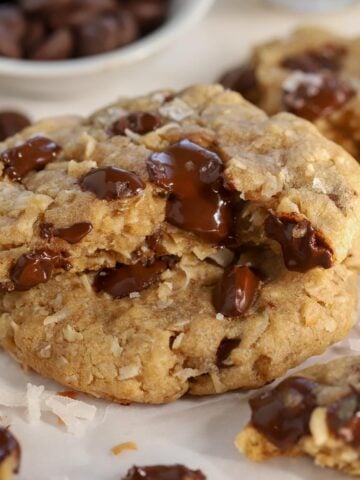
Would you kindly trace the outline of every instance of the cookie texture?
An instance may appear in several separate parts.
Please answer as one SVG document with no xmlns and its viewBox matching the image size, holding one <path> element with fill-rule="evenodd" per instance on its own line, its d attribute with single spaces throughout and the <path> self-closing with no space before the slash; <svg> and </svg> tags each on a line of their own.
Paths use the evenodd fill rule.
<svg viewBox="0 0 360 480">
<path fill-rule="evenodd" d="M 320 135 L 314 126 L 286 112 L 271 118 L 239 95 L 218 85 L 196 85 L 180 92 L 162 91 L 132 99 L 123 99 L 85 119 L 73 117 L 46 120 L 32 126 L 0 145 L 0 218 L 0 336 L 3 347 L 18 360 L 42 374 L 83 392 L 120 402 L 165 403 L 188 393 L 196 395 L 219 393 L 234 389 L 259 387 L 345 336 L 353 325 L 356 306 L 356 276 L 346 264 L 360 229 L 360 166 L 346 151 Z"/>
<path fill-rule="evenodd" d="M 305 27 L 297 30 L 287 37 L 270 41 L 254 48 L 247 63 L 228 72 L 221 79 L 223 84 L 241 93 L 270 114 L 288 110 L 313 122 L 328 137 L 340 144 L 360 161 L 359 143 L 360 137 L 360 109 L 358 85 L 359 75 L 358 57 L 360 46 L 360 38 L 346 38 L 322 29 L 311 27 Z"/>
<path fill-rule="evenodd" d="M 253 413 L 252 421 L 239 435 L 236 440 L 237 448 L 254 461 L 261 461 L 272 457 L 306 455 L 312 456 L 318 465 L 339 470 L 355 476 L 360 476 L 359 427 L 360 398 L 359 394 L 360 380 L 360 356 L 339 358 L 323 365 L 317 365 L 302 371 L 280 383 L 275 389 L 251 401 Z M 262 422 L 258 420 L 266 407 L 271 408 L 270 419 L 263 415 Z"/>
</svg>

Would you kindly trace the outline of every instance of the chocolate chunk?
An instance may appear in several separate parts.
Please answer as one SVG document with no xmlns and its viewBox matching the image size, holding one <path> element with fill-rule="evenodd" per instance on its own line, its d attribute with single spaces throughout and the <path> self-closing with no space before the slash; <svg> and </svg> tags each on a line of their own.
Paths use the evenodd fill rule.
<svg viewBox="0 0 360 480">
<path fill-rule="evenodd" d="M 106 268 L 98 272 L 94 281 L 94 287 L 97 292 L 103 291 L 115 298 L 121 298 L 129 296 L 132 292 L 139 292 L 149 287 L 158 281 L 161 273 L 166 270 L 168 266 L 166 261 L 158 259 L 148 265 L 144 265 L 140 262 L 132 265 L 126 265 L 122 264 L 114 268 L 110 269 Z"/>
<path fill-rule="evenodd" d="M 144 182 L 134 173 L 117 167 L 109 166 L 92 170 L 80 179 L 80 185 L 83 190 L 93 192 L 99 199 L 112 200 L 128 198 L 139 194 L 145 187 Z"/>
<path fill-rule="evenodd" d="M 228 194 L 222 186 L 222 179 L 223 163 L 220 157 L 214 152 L 207 150 L 192 142 L 185 139 L 169 147 L 166 151 L 152 154 L 148 159 L 147 164 L 150 180 L 171 193 L 167 203 L 166 218 L 168 222 L 185 230 L 190 231 L 210 242 L 219 243 L 227 237 L 232 227 L 232 219 L 231 210 L 228 200 Z"/>
<path fill-rule="evenodd" d="M 355 388 L 351 393 L 327 407 L 327 421 L 330 431 L 344 442 L 349 445 L 358 450 L 360 450 L 360 393 Z"/>
<path fill-rule="evenodd" d="M 20 466 L 21 451 L 20 446 L 17 440 L 7 428 L 0 427 L 0 460 L 1 470 L 8 473 L 4 476 L 10 479 L 12 473 L 18 473 Z M 9 464 L 5 467 L 5 462 L 9 462 Z"/>
<path fill-rule="evenodd" d="M 309 422 L 311 414 L 317 405 L 314 390 L 317 386 L 316 383 L 308 379 L 300 377 L 290 377 L 279 384 L 275 389 L 262 393 L 249 401 L 252 412 L 251 421 L 251 425 L 267 438 L 268 440 L 282 450 L 286 450 L 296 445 L 300 438 L 309 433 Z"/>
<path fill-rule="evenodd" d="M 20 256 L 10 271 L 10 278 L 14 285 L 15 290 L 22 291 L 28 290 L 37 285 L 42 283 L 46 283 L 50 279 L 53 272 L 57 267 L 68 271 L 72 266 L 70 262 L 64 258 L 63 254 L 47 249 L 39 249 Z"/>
<path fill-rule="evenodd" d="M 283 90 L 282 99 L 284 107 L 288 111 L 311 121 L 327 116 L 339 109 L 355 96 L 355 91 L 351 85 L 346 81 L 335 76 L 327 75 L 310 74 L 302 77 L 300 81 L 290 88 L 285 82 Z"/>
<path fill-rule="evenodd" d="M 5 173 L 13 180 L 19 181 L 28 174 L 31 170 L 41 170 L 50 162 L 55 159 L 58 154 L 61 150 L 61 147 L 51 140 L 45 137 L 39 136 L 31 138 L 20 145 L 6 150 L 0 154 L 0 159 L 5 165 Z"/>
<path fill-rule="evenodd" d="M 72 56 L 74 45 L 73 36 L 70 30 L 66 29 L 60 29 L 55 31 L 42 42 L 30 53 L 29 58 L 36 60 L 42 61 L 55 60 L 59 60 L 66 59 Z"/>
<path fill-rule="evenodd" d="M 30 120 L 24 115 L 20 113 L 13 111 L 2 111 L 0 114 L 0 141 L 2 141 L 9 137 L 14 135 L 26 127 L 30 125 Z"/>
<path fill-rule="evenodd" d="M 238 67 L 227 72 L 219 79 L 219 83 L 221 83 L 224 87 L 235 91 L 239 93 L 246 99 L 256 104 L 259 99 L 259 86 L 257 80 L 255 68 L 249 64 L 245 64 Z"/>
<path fill-rule="evenodd" d="M 225 363 L 229 356 L 232 351 L 233 350 L 239 346 L 241 341 L 239 338 L 224 338 L 221 342 L 217 350 L 216 357 L 216 365 L 220 368 L 225 368 L 229 366 Z"/>
<path fill-rule="evenodd" d="M 79 243 L 82 239 L 92 231 L 93 227 L 91 223 L 87 222 L 79 222 L 81 223 L 76 223 L 68 227 L 62 228 L 53 228 L 53 224 L 46 223 L 40 225 L 40 236 L 45 240 L 49 241 L 54 236 L 62 239 L 71 244 Z"/>
<path fill-rule="evenodd" d="M 223 314 L 225 316 L 239 316 L 244 314 L 252 304 L 256 295 L 260 282 L 260 280 L 248 266 L 233 265 L 225 269 L 223 276 L 216 286 L 213 293 L 213 304 L 216 312 Z"/>
<path fill-rule="evenodd" d="M 25 254 L 18 258 L 15 264 L 10 271 L 10 277 L 15 289 L 21 291 L 27 290 L 41 283 L 45 283 L 50 280 L 51 276 L 56 268 L 61 268 L 66 271 L 70 270 L 72 266 L 70 262 L 66 259 L 62 253 L 47 249 L 43 249 L 41 250 L 35 250 Z"/>
<path fill-rule="evenodd" d="M 127 3 L 127 7 L 132 14 L 133 14 L 140 26 L 142 33 L 146 33 L 156 28 L 162 24 L 165 20 L 167 16 L 168 12 L 168 7 L 167 2 L 159 0 L 131 0 Z"/>
<path fill-rule="evenodd" d="M 312 268 L 318 267 L 329 268 L 333 265 L 333 252 L 331 248 L 314 228 L 308 220 L 300 220 L 290 217 L 277 217 L 271 214 L 265 221 L 265 231 L 268 237 L 273 239 L 280 243 L 285 264 L 288 269 L 300 272 L 305 272 Z"/>
<path fill-rule="evenodd" d="M 332 72 L 338 71 L 341 67 L 342 61 L 347 51 L 345 47 L 340 45 L 326 44 L 319 48 L 310 50 L 297 54 L 288 56 L 282 60 L 281 65 L 283 67 L 290 70 L 298 70 L 309 73 L 314 73 L 323 70 L 334 71 Z"/>
<path fill-rule="evenodd" d="M 137 467 L 135 466 L 131 468 L 123 479 L 124 480 L 206 480 L 205 475 L 199 470 L 191 470 L 186 467 L 181 465 L 164 466 L 158 465 L 154 466 Z"/>
<path fill-rule="evenodd" d="M 111 133 L 115 135 L 124 135 L 126 128 L 138 134 L 143 135 L 157 129 L 161 124 L 161 118 L 157 112 L 134 112 L 124 116 L 120 117 L 117 121 L 114 122 L 111 128 Z"/>
</svg>

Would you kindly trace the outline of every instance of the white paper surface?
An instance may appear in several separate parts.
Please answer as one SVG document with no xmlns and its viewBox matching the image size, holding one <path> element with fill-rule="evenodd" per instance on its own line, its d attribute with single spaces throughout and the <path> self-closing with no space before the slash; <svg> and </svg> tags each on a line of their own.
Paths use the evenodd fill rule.
<svg viewBox="0 0 360 480">
<path fill-rule="evenodd" d="M 249 462 L 238 453 L 233 445 L 234 437 L 250 417 L 247 402 L 248 394 L 234 393 L 216 397 L 200 399 L 183 399 L 167 406 L 121 406 L 93 400 L 84 396 L 78 397 L 98 407 L 95 420 L 87 425 L 86 434 L 79 438 L 63 432 L 64 428 L 58 426 L 53 416 L 47 413 L 39 424 L 31 425 L 27 422 L 25 408 L 13 409 L 0 408 L 2 423 L 9 425 L 21 442 L 23 457 L 20 480 L 120 480 L 130 466 L 159 463 L 163 464 L 179 462 L 195 468 L 201 468 L 210 480 L 338 480 L 345 477 L 337 473 L 315 467 L 309 459 L 290 459 L 276 460 L 259 465 Z M 66 100 L 26 99 L 17 96 L 11 97 L 0 89 L 0 105 L 28 110 L 34 118 L 65 113 L 87 113 L 123 94 L 131 95 L 166 86 L 178 88 L 198 81 L 211 82 L 227 67 L 245 58 L 251 45 L 262 40 L 287 33 L 298 23 L 319 23 L 350 34 L 358 31 L 360 20 L 360 6 L 334 15 L 308 16 L 295 15 L 283 10 L 267 9 L 260 0 L 217 0 L 214 9 L 204 22 L 175 45 L 156 57 L 132 66 L 121 75 L 110 89 L 97 88 L 97 92 Z M 27 382 L 46 386 L 47 390 L 55 392 L 62 389 L 59 385 L 23 371 L 13 360 L 0 352 L 0 391 L 6 386 L 25 393 Z M 356 328 L 348 339 L 328 351 L 320 360 L 345 354 L 360 353 L 360 327 Z M 139 451 L 127 451 L 117 458 L 109 452 L 113 446 L 126 441 L 135 441 Z M 314 363 L 315 358 L 305 364 Z"/>
</svg>

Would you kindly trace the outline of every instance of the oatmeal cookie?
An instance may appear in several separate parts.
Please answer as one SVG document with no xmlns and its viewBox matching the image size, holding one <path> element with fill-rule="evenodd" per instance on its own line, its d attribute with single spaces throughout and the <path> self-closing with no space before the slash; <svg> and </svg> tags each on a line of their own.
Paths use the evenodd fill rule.
<svg viewBox="0 0 360 480">
<path fill-rule="evenodd" d="M 310 455 L 318 465 L 337 469 L 349 474 L 360 476 L 360 447 L 359 426 L 360 404 L 360 356 L 341 358 L 322 365 L 316 365 L 286 379 L 273 389 L 262 393 L 250 401 L 252 415 L 250 423 L 236 439 L 236 446 L 252 460 L 260 461 L 277 456 L 285 456 Z"/>
<path fill-rule="evenodd" d="M 287 38 L 271 41 L 255 47 L 247 63 L 228 72 L 220 80 L 227 87 L 236 90 L 270 114 L 285 110 L 312 121 L 328 137 L 340 144 L 360 161 L 360 95 L 358 87 L 360 72 L 358 61 L 360 49 L 360 38 L 346 38 L 322 29 L 309 27 L 298 29 Z"/>
<path fill-rule="evenodd" d="M 345 150 L 321 136 L 313 125 L 286 112 L 271 118 L 238 95 L 219 86 L 197 86 L 177 92 L 163 91 L 132 99 L 123 99 L 86 119 L 68 118 L 39 122 L 1 145 L 0 211 L 0 341 L 15 358 L 37 371 L 68 386 L 101 397 L 123 402 L 164 403 L 189 392 L 195 395 L 218 393 L 233 389 L 259 387 L 345 336 L 353 324 L 356 299 L 355 275 L 345 265 L 360 230 L 360 166 Z"/>
</svg>

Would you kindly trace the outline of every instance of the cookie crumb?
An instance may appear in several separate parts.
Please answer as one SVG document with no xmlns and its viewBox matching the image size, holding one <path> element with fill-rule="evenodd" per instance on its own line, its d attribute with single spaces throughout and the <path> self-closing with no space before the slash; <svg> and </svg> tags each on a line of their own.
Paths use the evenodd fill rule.
<svg viewBox="0 0 360 480">
<path fill-rule="evenodd" d="M 114 446 L 115 447 L 112 447 L 111 451 L 113 455 L 117 456 L 121 455 L 124 451 L 129 450 L 138 450 L 137 444 L 134 442 L 130 441 L 128 442 L 124 442 Z"/>
</svg>

